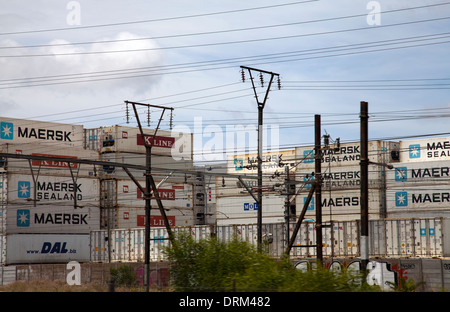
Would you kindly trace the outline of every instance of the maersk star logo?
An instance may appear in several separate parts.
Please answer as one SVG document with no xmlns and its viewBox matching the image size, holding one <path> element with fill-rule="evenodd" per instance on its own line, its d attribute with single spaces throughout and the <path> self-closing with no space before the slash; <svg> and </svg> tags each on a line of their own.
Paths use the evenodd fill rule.
<svg viewBox="0 0 450 312">
<path fill-rule="evenodd" d="M 30 210 L 26 209 L 18 209 L 17 212 L 17 226 L 20 227 L 29 227 L 30 225 Z"/>
<path fill-rule="evenodd" d="M 235 169 L 236 171 L 240 171 L 243 170 L 243 159 L 237 158 L 235 158 L 234 161 Z"/>
<path fill-rule="evenodd" d="M 407 192 L 396 192 L 395 195 L 395 205 L 398 207 L 404 207 L 408 206 L 408 203 Z"/>
<path fill-rule="evenodd" d="M 11 140 L 13 139 L 13 123 L 3 122 L 1 122 L 0 125 L 0 139 L 4 139 Z"/>
<path fill-rule="evenodd" d="M 413 145 L 409 145 L 409 158 L 420 158 L 421 154 L 420 149 L 420 144 L 411 144 Z"/>
<path fill-rule="evenodd" d="M 314 197 L 312 197 L 310 201 L 310 203 L 308 207 L 307 206 L 307 210 L 314 210 L 315 206 L 314 205 Z M 304 197 L 303 199 L 303 203 L 306 203 L 307 199 L 307 197 Z"/>
<path fill-rule="evenodd" d="M 407 179 L 407 167 L 396 167 L 395 170 L 395 181 L 406 181 Z"/>
<path fill-rule="evenodd" d="M 18 184 L 18 198 L 30 198 L 31 196 L 31 185 L 29 181 L 19 181 Z"/>
<path fill-rule="evenodd" d="M 313 163 L 314 161 L 314 150 L 305 150 L 303 153 L 304 158 L 305 158 L 303 162 L 306 163 Z"/>
</svg>

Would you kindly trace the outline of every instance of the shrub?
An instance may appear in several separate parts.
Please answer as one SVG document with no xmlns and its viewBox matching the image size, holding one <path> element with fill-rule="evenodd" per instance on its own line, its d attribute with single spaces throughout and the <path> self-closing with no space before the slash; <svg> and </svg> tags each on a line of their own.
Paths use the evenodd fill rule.
<svg viewBox="0 0 450 312">
<path fill-rule="evenodd" d="M 171 262 L 171 283 L 175 291 L 301 291 L 347 291 L 359 291 L 378 290 L 378 288 L 369 286 L 365 283 L 361 283 L 361 275 L 357 272 L 344 271 L 340 272 L 331 271 L 320 267 L 305 271 L 297 270 L 288 258 L 274 259 L 259 251 L 253 246 L 245 242 L 236 239 L 229 242 L 222 242 L 215 238 L 204 240 L 196 241 L 187 233 L 180 233 L 175 239 L 172 245 L 165 250 L 166 254 Z"/>
</svg>

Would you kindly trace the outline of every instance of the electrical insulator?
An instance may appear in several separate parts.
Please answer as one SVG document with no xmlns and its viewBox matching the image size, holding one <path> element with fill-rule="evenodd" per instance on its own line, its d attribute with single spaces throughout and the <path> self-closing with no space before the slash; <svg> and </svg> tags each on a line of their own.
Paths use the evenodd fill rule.
<svg viewBox="0 0 450 312">
<path fill-rule="evenodd" d="M 171 131 L 173 128 L 173 112 L 171 109 L 170 117 L 169 126 Z"/>
<path fill-rule="evenodd" d="M 129 124 L 129 110 L 128 103 L 126 103 L 126 123 Z"/>
<path fill-rule="evenodd" d="M 150 110 L 150 106 L 148 106 L 147 117 L 147 124 L 149 128 L 150 126 L 150 117 L 151 115 Z"/>
<path fill-rule="evenodd" d="M 241 69 L 241 74 L 242 82 L 245 82 L 245 73 L 244 69 Z"/>
<path fill-rule="evenodd" d="M 263 75 L 264 74 L 260 73 L 260 79 L 261 87 L 264 87 L 264 80 Z"/>
<path fill-rule="evenodd" d="M 279 75 L 277 80 L 278 90 L 282 89 L 281 88 L 281 81 Z"/>
</svg>

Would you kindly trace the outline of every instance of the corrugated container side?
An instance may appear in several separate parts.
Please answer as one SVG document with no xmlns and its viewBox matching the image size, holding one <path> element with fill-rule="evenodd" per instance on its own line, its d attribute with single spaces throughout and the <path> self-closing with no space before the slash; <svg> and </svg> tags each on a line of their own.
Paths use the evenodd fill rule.
<svg viewBox="0 0 450 312">
<path fill-rule="evenodd" d="M 67 263 L 71 261 L 86 262 L 90 261 L 90 234 L 13 234 L 6 237 L 6 264 L 25 263 Z"/>
<path fill-rule="evenodd" d="M 13 154 L 19 154 L 35 156 L 39 156 L 63 158 L 71 158 L 98 161 L 99 159 L 99 152 L 76 147 L 73 148 L 59 147 L 52 145 L 34 144 L 29 143 L 27 144 L 7 144 L 7 152 Z M 69 163 L 58 161 L 49 161 L 31 160 L 32 168 L 35 174 L 51 176 L 58 176 L 71 177 L 72 173 L 76 177 L 95 177 L 100 171 L 98 167 L 88 164 L 71 163 L 69 168 Z M 9 158 L 7 164 L 7 169 L 9 173 L 28 175 L 31 174 L 29 162 L 27 159 L 19 159 Z"/>
<path fill-rule="evenodd" d="M 448 212 L 448 208 L 450 204 L 450 192 L 447 184 L 426 185 L 424 184 L 417 187 L 410 186 L 406 187 L 391 187 L 386 191 L 387 203 L 387 210 L 389 218 L 392 213 L 409 213 L 413 214 L 420 213 L 434 212 L 440 214 L 444 214 Z M 410 215 L 410 217 L 417 217 L 414 215 Z"/>
<path fill-rule="evenodd" d="M 0 143 L 16 143 L 21 144 L 26 143 L 49 144 L 56 146 L 77 147 L 83 147 L 84 135 L 84 130 L 82 125 L 64 124 L 59 123 L 29 120 L 0 117 L 0 126 L 1 130 Z"/>
<path fill-rule="evenodd" d="M 161 179 L 169 174 L 171 170 L 193 170 L 193 159 L 184 160 L 186 159 L 176 159 L 169 155 L 152 155 L 151 158 L 152 173 L 154 173 L 154 179 Z M 107 163 L 112 162 L 144 166 L 146 165 L 146 159 L 145 154 L 132 153 L 118 152 L 113 153 L 107 153 L 101 154 L 101 159 Z M 101 169 L 101 178 L 106 179 L 116 178 L 117 179 L 129 179 L 129 175 L 120 167 L 115 167 L 105 164 Z M 144 170 L 132 169 L 128 169 L 136 179 L 142 179 L 145 172 Z M 158 169 L 167 169 L 167 172 L 158 171 Z"/>
<path fill-rule="evenodd" d="M 353 142 L 340 144 L 339 149 L 328 149 L 322 151 L 322 166 L 329 166 L 333 167 L 346 166 L 352 166 L 359 165 L 360 159 L 360 142 Z M 378 163 L 394 161 L 393 155 L 399 150 L 398 143 L 385 141 L 369 141 L 368 146 L 369 160 Z M 296 147 L 296 158 L 299 163 L 298 169 L 307 168 L 314 168 L 314 146 L 309 146 L 305 147 Z"/>
<path fill-rule="evenodd" d="M 430 185 L 447 184 L 450 182 L 450 163 L 447 159 L 443 161 L 429 161 L 405 162 L 394 164 L 394 170 L 386 170 L 386 183 L 387 187 L 418 187 Z"/>
<path fill-rule="evenodd" d="M 361 210 L 360 205 L 360 190 L 347 190 L 343 191 L 322 192 L 322 219 L 325 223 L 331 220 L 336 221 L 348 221 L 360 219 Z M 369 219 L 379 219 L 380 213 L 380 191 L 377 189 L 369 189 Z M 296 198 L 296 211 L 298 216 L 300 214 L 306 201 L 308 194 L 305 192 L 301 192 Z M 305 220 L 315 220 L 315 216 L 316 212 L 315 197 L 313 197 L 307 209 L 305 216 Z"/>
<path fill-rule="evenodd" d="M 132 228 L 145 227 L 145 208 L 140 208 L 119 206 L 116 210 L 117 220 L 116 219 L 117 227 L 125 229 Z M 164 207 L 166 215 L 171 226 L 193 226 L 195 220 L 193 212 L 193 208 L 171 207 L 172 208 Z M 152 206 L 150 218 L 151 227 L 165 227 L 164 221 L 155 200 L 152 200 Z"/>
<path fill-rule="evenodd" d="M 91 231 L 100 229 L 100 207 L 91 207 L 75 208 L 72 206 L 46 205 L 38 205 L 35 207 L 28 205 L 10 205 L 8 208 L 8 213 L 6 225 L 6 233 L 11 234 L 41 233 L 44 234 L 56 233 L 67 234 L 89 234 Z"/>
<path fill-rule="evenodd" d="M 256 223 L 257 213 L 258 206 L 252 196 L 246 195 L 248 196 L 222 197 L 218 197 L 216 201 L 217 219 L 217 225 L 238 224 L 249 224 Z M 273 194 L 271 195 L 263 195 L 263 223 L 278 223 L 284 221 L 284 197 Z"/>
<path fill-rule="evenodd" d="M 450 160 L 450 137 L 442 137 L 440 138 L 431 138 L 415 140 L 406 140 L 400 142 L 400 162 L 416 162 L 444 160 Z"/>
<path fill-rule="evenodd" d="M 158 187 L 160 197 L 165 207 L 170 208 L 179 208 L 183 209 L 188 208 L 192 209 L 193 205 L 193 188 L 192 184 L 174 184 L 165 182 Z M 145 208 L 145 203 L 144 196 L 143 194 L 132 180 L 117 180 L 117 203 L 118 207 L 130 207 Z M 145 189 L 145 181 L 139 180 L 139 184 Z M 156 200 L 152 196 L 152 201 L 156 206 Z M 155 185 L 159 186 L 159 181 L 155 181 Z"/>
<path fill-rule="evenodd" d="M 228 177 L 216 177 L 216 197 L 237 196 L 250 195 L 243 183 L 240 182 L 238 178 Z M 272 193 L 273 194 L 280 194 L 280 192 L 285 192 L 284 182 L 284 176 L 280 176 L 278 177 L 263 177 L 263 182 L 262 184 L 265 189 L 264 194 Z M 258 180 L 255 178 L 247 178 L 243 177 L 242 179 L 249 189 L 253 191 L 255 195 L 257 194 Z M 294 176 L 292 178 L 294 181 Z"/>
<path fill-rule="evenodd" d="M 322 175 L 323 179 L 322 190 L 323 192 L 330 191 L 347 190 L 360 189 L 360 181 L 361 177 L 360 166 L 342 166 L 334 167 L 322 166 Z M 381 166 L 369 165 L 369 188 L 379 188 L 384 187 L 382 176 Z M 303 168 L 296 171 L 296 180 L 304 182 L 314 179 L 313 170 L 311 169 Z M 312 186 L 309 184 L 305 184 L 305 191 L 309 190 Z M 280 182 L 284 184 L 284 181 Z"/>
<path fill-rule="evenodd" d="M 109 253 L 108 242 L 108 232 L 104 230 L 101 230 L 97 231 L 92 231 L 90 234 L 90 245 L 91 251 L 90 258 L 91 256 L 91 261 L 96 262 L 108 262 L 109 260 L 108 251 Z"/>
<path fill-rule="evenodd" d="M 93 128 L 91 129 L 84 129 L 84 145 L 83 147 L 88 150 L 100 151 L 100 146 L 101 142 L 100 141 L 102 132 L 101 128 Z"/>
<path fill-rule="evenodd" d="M 263 160 L 262 167 L 262 171 L 266 173 L 284 172 L 284 166 L 289 166 L 291 172 L 295 172 L 297 162 L 295 150 L 282 150 L 284 151 L 271 152 L 267 152 L 263 153 L 262 160 Z M 257 153 L 252 153 L 250 154 L 228 155 L 227 158 L 227 172 L 234 174 L 257 174 Z"/>
<path fill-rule="evenodd" d="M 146 152 L 144 144 L 144 140 L 141 135 L 138 127 L 113 126 L 109 127 L 102 127 L 102 133 L 100 150 L 102 153 L 117 152 L 140 153 L 145 155 Z M 167 155 L 189 159 L 193 159 L 193 148 L 192 133 L 186 133 L 174 132 L 162 130 L 158 130 L 152 149 L 152 154 L 159 155 Z M 144 129 L 145 139 L 151 144 L 151 139 L 155 129 Z"/>
<path fill-rule="evenodd" d="M 38 204 L 73 205 L 76 198 L 77 205 L 85 207 L 98 207 L 100 191 L 99 180 L 96 178 L 78 178 L 74 184 L 72 177 L 48 176 L 37 176 L 36 187 L 32 176 L 30 175 L 12 174 L 8 173 L 8 204 L 31 205 L 35 199 Z"/>
</svg>

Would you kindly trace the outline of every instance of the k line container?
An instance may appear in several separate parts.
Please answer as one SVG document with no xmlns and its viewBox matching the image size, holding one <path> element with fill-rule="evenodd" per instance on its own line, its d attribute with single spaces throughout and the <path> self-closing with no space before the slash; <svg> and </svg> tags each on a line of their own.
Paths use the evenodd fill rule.
<svg viewBox="0 0 450 312">
<path fill-rule="evenodd" d="M 158 189 L 159 191 L 159 195 L 165 207 L 170 208 L 179 208 L 183 209 L 188 208 L 193 209 L 193 188 L 192 184 L 180 184 L 162 183 Z M 144 195 L 132 180 L 117 180 L 117 206 L 143 208 L 145 207 Z M 139 182 L 145 191 L 145 181 L 141 180 Z M 152 196 L 153 205 L 156 207 L 156 200 L 154 196 Z M 155 184 L 158 186 L 159 182 L 155 180 Z"/>
<path fill-rule="evenodd" d="M 286 151 L 268 152 L 263 153 L 262 158 L 262 171 L 268 173 L 273 173 L 277 171 L 284 172 L 284 167 L 288 165 L 291 169 L 291 172 L 295 171 L 295 166 L 297 162 L 296 157 L 295 150 L 284 150 Z M 257 169 L 258 160 L 257 162 L 257 153 L 250 154 L 246 154 L 232 155 L 227 156 L 227 172 L 234 174 L 257 174 L 258 170 Z"/>
<path fill-rule="evenodd" d="M 114 153 L 107 153 L 101 154 L 101 160 L 107 163 L 101 168 L 101 178 L 106 179 L 114 178 L 119 179 L 129 179 L 129 175 L 122 168 L 109 166 L 108 162 L 116 162 L 120 163 L 144 166 L 146 165 L 146 158 L 145 154 L 116 152 Z M 155 155 L 157 154 L 151 156 L 151 162 L 152 172 L 155 176 L 154 179 L 161 179 L 169 174 L 171 169 L 176 170 L 193 170 L 193 159 L 183 159 L 175 158 L 170 155 Z M 128 168 L 129 170 L 136 179 L 142 179 L 146 171 Z M 160 171 L 157 169 L 168 169 L 165 171 Z"/>
<path fill-rule="evenodd" d="M 98 207 L 100 194 L 99 181 L 97 178 L 78 178 L 74 184 L 72 177 L 48 176 L 38 176 L 35 183 L 32 175 L 8 174 L 8 204 L 32 205 L 35 199 L 37 204 L 74 205 L 76 200 L 77 206 L 90 207 Z"/>
<path fill-rule="evenodd" d="M 125 229 L 130 228 L 141 228 L 145 227 L 145 208 L 125 207 L 121 206 L 116 209 L 117 221 L 117 227 Z M 194 211 L 193 207 L 188 208 L 184 207 L 169 207 L 163 204 L 167 218 L 171 227 L 178 226 L 193 226 L 195 223 Z M 155 201 L 153 199 L 152 204 L 150 223 L 150 227 L 165 227 L 165 222 Z"/>
<path fill-rule="evenodd" d="M 359 142 L 355 142 L 353 143 L 344 143 L 340 145 L 340 147 L 335 149 L 331 148 L 322 150 L 322 167 L 329 165 L 333 167 L 346 166 L 352 166 L 359 165 L 360 161 L 360 155 L 361 151 Z M 368 141 L 368 148 L 369 160 L 373 162 L 382 163 L 393 162 L 398 161 L 397 157 L 399 148 L 399 143 L 386 141 Z M 300 147 L 296 148 L 296 158 L 299 163 L 297 169 L 307 168 L 315 168 L 314 153 L 314 146 L 310 146 L 308 147 Z"/>
<path fill-rule="evenodd" d="M 408 140 L 400 142 L 400 162 L 414 162 L 435 161 L 439 161 L 450 160 L 450 137 L 443 137 L 441 138 L 432 138 L 416 140 Z"/>
<path fill-rule="evenodd" d="M 29 120 L 0 117 L 0 143 L 14 143 L 21 144 L 25 143 L 46 144 L 50 144 L 61 147 L 61 146 L 72 147 L 83 147 L 84 135 L 84 130 L 82 125 L 77 125 Z"/>
<path fill-rule="evenodd" d="M 85 262 L 90 261 L 90 234 L 84 234 L 13 234 L 6 236 L 6 264 L 33 263 L 67 263 L 71 261 Z"/>
<path fill-rule="evenodd" d="M 98 152 L 77 147 L 71 148 L 67 148 L 57 147 L 53 145 L 33 144 L 6 144 L 3 149 L 12 154 L 19 154 L 35 156 L 39 156 L 63 158 L 70 158 L 90 160 L 95 161 L 99 161 L 99 154 Z M 95 177 L 99 172 L 101 168 L 88 164 L 70 163 L 62 161 L 55 161 L 47 160 L 43 161 L 37 160 L 31 160 L 32 168 L 35 174 L 43 175 L 71 177 L 72 173 L 76 177 Z M 27 175 L 31 174 L 29 162 L 27 159 L 21 159 L 9 158 L 7 161 L 7 169 L 9 173 L 23 174 Z"/>
<path fill-rule="evenodd" d="M 152 154 L 161 155 L 172 156 L 176 158 L 187 159 L 193 159 L 193 142 L 191 133 L 172 132 L 170 131 L 158 130 L 154 142 L 152 138 L 154 133 L 154 129 L 144 129 L 144 139 L 141 134 L 139 128 L 135 127 L 117 126 L 102 127 L 101 132 L 100 152 L 104 153 L 111 152 L 117 152 L 138 153 L 145 154 L 146 152 L 144 142 L 148 142 L 148 144 L 152 144 Z"/>
<path fill-rule="evenodd" d="M 445 184 L 450 183 L 450 160 L 441 160 L 439 161 L 419 161 L 403 162 L 394 164 L 394 169 L 386 171 L 386 183 L 387 187 L 401 187 L 414 186 L 419 187 L 428 185 Z"/>
<path fill-rule="evenodd" d="M 71 234 L 87 234 L 91 231 L 100 229 L 100 211 L 99 207 L 88 207 L 76 209 L 72 206 L 44 205 L 37 205 L 35 208 L 28 205 L 9 205 L 7 211 L 6 234 L 13 234 L 40 233 L 46 234 L 50 233 Z"/>
</svg>

